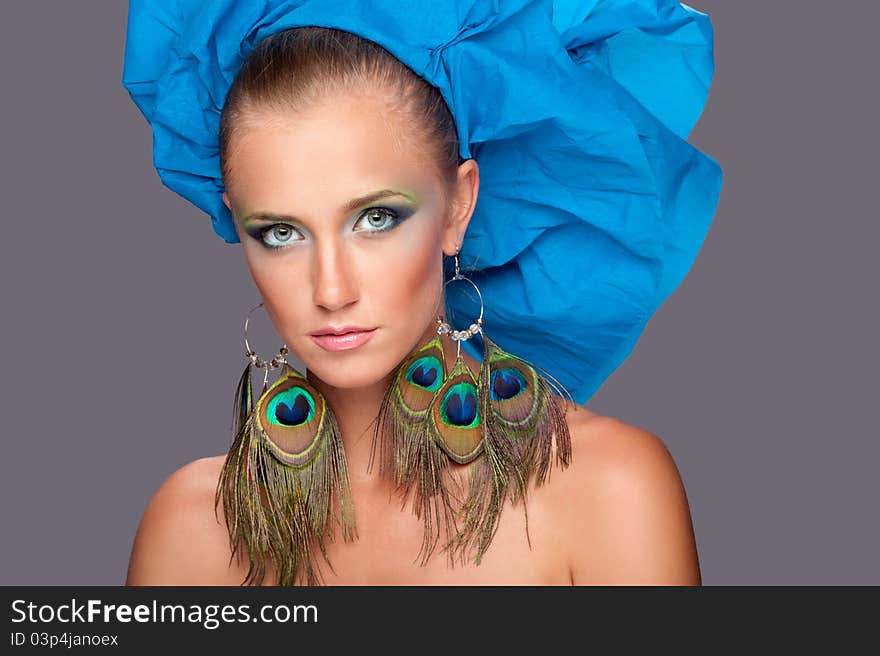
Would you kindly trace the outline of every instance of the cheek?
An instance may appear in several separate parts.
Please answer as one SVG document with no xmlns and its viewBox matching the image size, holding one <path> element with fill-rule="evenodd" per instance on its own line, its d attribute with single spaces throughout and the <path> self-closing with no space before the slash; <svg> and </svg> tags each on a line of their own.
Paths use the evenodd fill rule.
<svg viewBox="0 0 880 656">
<path fill-rule="evenodd" d="M 257 244 L 248 244 L 244 249 L 245 259 L 252 278 L 262 300 L 266 311 L 278 331 L 293 334 L 299 333 L 297 321 L 308 317 L 301 304 L 292 301 L 297 298 L 312 298 L 309 290 L 298 288 L 290 282 L 304 279 L 305 259 L 297 257 L 290 257 L 290 253 L 278 258 L 266 253 Z"/>
<path fill-rule="evenodd" d="M 403 238 L 389 241 L 380 258 L 372 257 L 367 270 L 363 271 L 361 279 L 369 281 L 370 296 L 382 305 L 381 312 L 389 318 L 389 322 L 400 320 L 416 323 L 427 316 L 438 302 L 442 283 L 442 263 L 440 235 L 436 222 L 427 222 L 417 230 L 413 230 Z"/>
</svg>

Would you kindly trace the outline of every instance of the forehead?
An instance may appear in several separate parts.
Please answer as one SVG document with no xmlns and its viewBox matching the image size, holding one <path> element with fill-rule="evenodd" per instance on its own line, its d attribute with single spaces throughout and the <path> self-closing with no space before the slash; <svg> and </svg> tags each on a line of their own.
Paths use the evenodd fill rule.
<svg viewBox="0 0 880 656">
<path fill-rule="evenodd" d="M 262 109 L 250 112 L 236 129 L 229 151 L 230 178 L 227 182 L 229 194 L 243 210 L 264 210 L 281 211 L 304 208 L 311 202 L 329 203 L 338 200 L 340 205 L 356 195 L 392 186 L 405 186 L 423 195 L 440 194 L 440 184 L 430 150 L 416 138 L 406 119 L 400 113 L 391 113 L 381 98 L 367 94 L 351 94 L 346 96 L 334 95 L 322 100 L 307 110 L 290 113 Z"/>
</svg>

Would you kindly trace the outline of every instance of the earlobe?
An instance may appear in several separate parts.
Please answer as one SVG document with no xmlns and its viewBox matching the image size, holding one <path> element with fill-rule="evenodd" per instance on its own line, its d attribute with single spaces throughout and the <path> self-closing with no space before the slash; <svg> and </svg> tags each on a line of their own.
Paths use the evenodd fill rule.
<svg viewBox="0 0 880 656">
<path fill-rule="evenodd" d="M 231 212 L 232 210 L 231 203 L 226 192 L 224 192 L 222 196 L 222 199 L 224 204 L 230 211 Z"/>
</svg>

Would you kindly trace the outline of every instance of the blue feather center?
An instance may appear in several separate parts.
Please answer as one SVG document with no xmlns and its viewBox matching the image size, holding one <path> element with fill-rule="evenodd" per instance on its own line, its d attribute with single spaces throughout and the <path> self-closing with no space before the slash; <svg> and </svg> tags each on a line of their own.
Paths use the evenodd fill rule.
<svg viewBox="0 0 880 656">
<path fill-rule="evenodd" d="M 445 422 L 455 426 L 468 428 L 479 425 L 479 417 L 476 390 L 472 384 L 466 382 L 457 384 L 451 387 L 442 400 L 441 405 L 441 417 Z"/>
<path fill-rule="evenodd" d="M 407 381 L 415 385 L 423 388 L 429 391 L 437 391 L 442 384 L 442 367 L 438 358 L 434 356 L 424 356 L 414 361 L 408 369 L 405 376 Z"/>
<path fill-rule="evenodd" d="M 267 409 L 267 417 L 273 423 L 284 426 L 298 426 L 308 422 L 314 417 L 315 409 L 314 400 L 308 392 L 300 387 L 292 387 L 278 394 L 272 398 Z"/>
<path fill-rule="evenodd" d="M 505 368 L 493 371 L 491 379 L 491 396 L 492 400 L 497 401 L 509 400 L 519 395 L 528 387 L 524 376 L 518 369 L 510 368 Z"/>
</svg>

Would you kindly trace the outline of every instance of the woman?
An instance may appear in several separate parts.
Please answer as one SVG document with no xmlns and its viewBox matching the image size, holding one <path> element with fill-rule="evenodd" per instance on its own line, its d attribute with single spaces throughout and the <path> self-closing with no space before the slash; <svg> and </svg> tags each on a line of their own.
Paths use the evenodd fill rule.
<svg viewBox="0 0 880 656">
<path fill-rule="evenodd" d="M 700 584 L 699 566 L 685 492 L 671 456 L 659 438 L 646 430 L 594 413 L 562 396 L 554 375 L 500 349 L 502 320 L 482 322 L 483 304 L 470 302 L 471 313 L 443 310 L 452 304 L 444 267 L 453 258 L 457 284 L 485 295 L 487 311 L 502 289 L 472 263 L 458 268 L 480 197 L 480 167 L 476 157 L 463 157 L 463 100 L 453 116 L 440 90 L 380 45 L 368 28 L 343 30 L 326 27 L 305 12 L 310 3 L 280 3 L 260 17 L 236 18 L 265 30 L 236 72 L 215 128 L 221 179 L 215 190 L 228 214 L 204 199 L 163 160 L 160 126 L 186 122 L 185 110 L 161 121 L 159 104 L 147 105 L 132 74 L 132 23 L 147 9 L 131 5 L 126 84 L 155 127 L 157 167 L 165 182 L 210 212 L 219 235 L 240 243 L 269 319 L 286 346 L 275 358 L 248 345 L 248 365 L 238 387 L 236 439 L 228 454 L 196 460 L 167 478 L 149 504 L 136 535 L 128 576 L 128 585 L 277 583 L 376 584 Z M 528 431 L 515 434 L 498 409 L 527 388 L 538 411 Z M 251 364 L 281 370 L 277 382 L 251 393 Z M 515 13 L 538 43 L 543 25 L 525 13 L 551 5 L 525 2 Z M 406 387 L 416 381 L 426 401 L 414 419 L 401 410 L 416 397 Z M 489 3 L 467 3 L 485 26 L 500 25 Z M 484 128 L 505 113 L 498 108 L 464 120 Z M 490 172 L 519 170 L 517 162 L 498 164 L 486 148 Z M 512 130 L 504 135 L 524 155 L 529 142 Z M 586 243 L 568 246 L 569 254 L 600 255 Z M 226 21 L 236 12 L 222 1 L 212 9 Z M 543 298 L 530 297 L 532 319 L 541 317 Z M 304 364 L 304 377 L 288 365 L 288 352 Z M 188 25 L 210 30 L 195 9 Z M 528 232 L 513 215 L 507 230 Z M 290 28 L 278 16 L 292 16 L 301 11 Z M 439 545 L 449 558 L 431 556 Z M 553 3 L 557 17 L 565 3 Z M 559 196 L 568 193 L 556 179 Z"/>
</svg>

